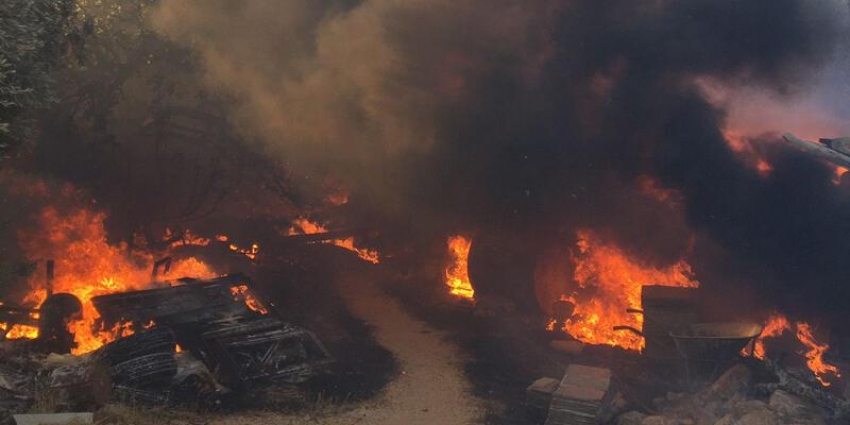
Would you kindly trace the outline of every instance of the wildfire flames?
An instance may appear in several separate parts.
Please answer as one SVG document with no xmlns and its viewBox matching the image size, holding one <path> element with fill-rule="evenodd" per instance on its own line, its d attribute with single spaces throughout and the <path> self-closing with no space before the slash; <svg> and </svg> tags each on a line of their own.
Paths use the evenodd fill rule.
<svg viewBox="0 0 850 425">
<path fill-rule="evenodd" d="M 591 230 L 580 230 L 578 234 L 577 250 L 571 259 L 575 266 L 573 277 L 577 289 L 574 293 L 562 295 L 561 299 L 575 305 L 574 313 L 560 329 L 584 343 L 613 345 L 639 351 L 644 345 L 643 338 L 630 333 L 614 331 L 613 326 L 628 325 L 641 330 L 643 320 L 642 316 L 627 313 L 627 308 L 641 308 L 641 294 L 643 285 L 654 285 L 680 287 L 699 287 L 699 282 L 694 279 L 690 265 L 683 260 L 664 268 L 652 267 L 630 257 L 614 244 L 605 243 Z M 549 322 L 549 329 L 554 329 L 555 319 Z"/>
<path fill-rule="evenodd" d="M 796 339 L 805 347 L 805 353 L 801 353 L 805 356 L 807 366 L 823 386 L 830 386 L 831 384 L 824 379 L 827 375 L 832 374 L 836 377 L 841 377 L 837 367 L 826 362 L 823 358 L 824 355 L 829 348 L 828 344 L 819 343 L 813 335 L 811 326 L 805 322 L 796 322 L 794 326 Z M 764 340 L 768 338 L 775 338 L 792 329 L 790 322 L 786 317 L 780 314 L 774 313 L 768 317 L 764 326 L 764 330 L 755 345 L 754 355 L 760 359 L 766 359 L 766 350 L 764 346 Z"/>
<path fill-rule="evenodd" d="M 448 248 L 451 259 L 449 266 L 445 270 L 445 283 L 448 288 L 451 295 L 470 300 L 474 300 L 474 289 L 469 278 L 468 271 L 468 258 L 472 243 L 472 241 L 461 236 L 453 236 L 448 239 Z"/>
<path fill-rule="evenodd" d="M 765 359 L 766 355 L 766 350 L 764 344 L 764 340 L 768 338 L 773 338 L 781 335 L 786 331 L 791 329 L 791 326 L 788 320 L 785 316 L 777 314 L 771 314 L 765 322 L 762 333 L 755 343 L 753 355 L 760 359 Z"/>
<path fill-rule="evenodd" d="M 378 251 L 364 248 L 359 248 L 355 245 L 353 236 L 348 238 L 337 239 L 321 242 L 334 245 L 355 253 L 360 259 L 377 265 L 380 261 Z M 287 233 L 288 235 L 311 234 L 318 234 L 327 233 L 328 231 L 325 227 L 317 223 L 310 221 L 305 218 L 299 218 L 293 221 L 292 226 Z"/>
<path fill-rule="evenodd" d="M 253 261 L 255 261 L 259 253 L 259 246 L 257 243 L 253 243 L 249 248 L 242 248 L 234 243 L 230 242 L 230 238 L 226 235 L 218 234 L 220 235 L 216 235 L 216 240 L 223 243 L 227 243 L 227 246 L 230 251 L 241 254 Z"/>
<path fill-rule="evenodd" d="M 252 310 L 264 315 L 268 313 L 268 309 L 251 294 L 247 286 L 243 284 L 244 285 L 235 286 L 230 288 L 232 294 L 237 302 L 243 302 Z"/>
<path fill-rule="evenodd" d="M 34 234 L 19 233 L 21 245 L 30 259 L 55 259 L 56 275 L 52 282 L 52 292 L 57 293 L 70 293 L 79 298 L 83 305 L 83 319 L 69 324 L 69 330 L 74 333 L 77 346 L 72 353 L 79 354 L 89 352 L 119 337 L 132 332 L 126 325 L 107 330 L 99 321 L 99 315 L 90 301 L 92 297 L 116 292 L 143 289 L 151 287 L 151 271 L 155 258 L 151 254 L 130 250 L 126 244 L 110 245 L 107 240 L 104 224 L 105 213 L 82 208 L 62 213 L 54 207 L 45 207 L 38 218 L 39 232 Z M 175 261 L 169 273 L 170 276 L 212 277 L 216 275 L 208 265 L 194 258 Z M 31 290 L 24 299 L 25 303 L 40 305 L 47 297 L 46 279 L 41 274 L 34 274 L 29 281 Z M 14 326 L 6 336 L 11 339 L 23 337 L 34 338 L 39 334 L 34 327 Z"/>
</svg>

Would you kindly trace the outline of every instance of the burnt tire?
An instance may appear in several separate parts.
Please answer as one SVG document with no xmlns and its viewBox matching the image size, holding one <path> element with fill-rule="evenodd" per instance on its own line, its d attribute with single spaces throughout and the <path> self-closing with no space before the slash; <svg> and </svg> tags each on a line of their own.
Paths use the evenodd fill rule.
<svg viewBox="0 0 850 425">
<path fill-rule="evenodd" d="M 97 355 L 98 358 L 110 366 L 114 366 L 127 361 L 152 354 L 161 353 L 166 353 L 173 354 L 175 351 L 175 342 L 173 336 L 167 329 L 161 328 L 154 328 L 154 329 L 134 334 L 127 337 L 121 338 L 108 344 L 101 348 Z"/>
<path fill-rule="evenodd" d="M 139 388 L 161 384 L 169 382 L 177 372 L 177 364 L 173 354 L 169 353 L 155 353 L 129 360 L 118 364 L 112 367 L 110 371 L 114 382 L 118 384 L 123 384 Z"/>
</svg>

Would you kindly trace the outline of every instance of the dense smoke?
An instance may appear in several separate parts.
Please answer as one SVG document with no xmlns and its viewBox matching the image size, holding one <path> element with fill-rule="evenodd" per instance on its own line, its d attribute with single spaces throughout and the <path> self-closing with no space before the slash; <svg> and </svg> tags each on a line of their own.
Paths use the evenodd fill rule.
<svg viewBox="0 0 850 425">
<path fill-rule="evenodd" d="M 206 85 L 236 99 L 238 113 L 231 118 L 246 138 L 259 140 L 268 153 L 304 173 L 332 174 L 349 188 L 370 221 L 442 236 L 451 231 L 491 233 L 505 229 L 534 236 L 588 226 L 615 239 L 631 252 L 660 265 L 689 254 L 701 281 L 719 287 L 742 283 L 758 289 L 772 303 L 826 300 L 832 312 L 850 301 L 850 290 L 837 286 L 848 281 L 849 191 L 832 183 L 832 170 L 781 145 L 774 135 L 751 142 L 763 148 L 774 170 L 768 175 L 760 174 L 730 148 L 723 134 L 727 118 L 723 108 L 706 100 L 701 79 L 771 91 L 780 97 L 806 90 L 805 76 L 831 61 L 847 32 L 847 5 L 839 2 L 694 0 L 685 2 L 663 1 L 380 0 L 352 1 L 203 1 L 163 0 L 151 19 L 153 28 L 202 54 Z M 645 193 L 645 181 L 679 193 L 680 202 L 662 201 Z"/>
</svg>

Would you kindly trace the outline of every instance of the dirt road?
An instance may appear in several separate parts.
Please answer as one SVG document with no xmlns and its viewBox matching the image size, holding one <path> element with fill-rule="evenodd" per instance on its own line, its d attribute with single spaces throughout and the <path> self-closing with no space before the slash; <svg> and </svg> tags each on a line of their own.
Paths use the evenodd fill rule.
<svg viewBox="0 0 850 425">
<path fill-rule="evenodd" d="M 471 385 L 464 376 L 462 354 L 456 346 L 444 340 L 444 335 L 408 314 L 397 301 L 383 292 L 376 286 L 377 272 L 350 272 L 341 277 L 337 286 L 352 313 L 374 327 L 375 337 L 380 344 L 392 352 L 399 364 L 400 373 L 375 400 L 340 409 L 320 409 L 314 414 L 284 415 L 273 413 L 247 413 L 219 418 L 209 423 L 221 425 L 276 424 L 299 424 L 310 423 L 332 425 L 366 424 L 371 425 L 463 425 L 480 423 L 484 413 L 482 403 L 470 395 Z"/>
</svg>

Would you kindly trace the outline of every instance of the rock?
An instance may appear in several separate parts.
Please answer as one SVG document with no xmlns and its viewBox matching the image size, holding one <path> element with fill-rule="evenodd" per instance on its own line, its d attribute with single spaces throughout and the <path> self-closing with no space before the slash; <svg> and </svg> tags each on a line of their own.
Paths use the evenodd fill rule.
<svg viewBox="0 0 850 425">
<path fill-rule="evenodd" d="M 619 391 L 611 399 L 608 403 L 605 403 L 597 414 L 597 420 L 603 423 L 607 423 L 622 413 L 627 411 L 631 405 Z"/>
<path fill-rule="evenodd" d="M 630 411 L 621 415 L 617 418 L 616 425 L 641 425 L 642 422 L 646 415 L 640 412 L 636 411 Z"/>
<path fill-rule="evenodd" d="M 717 421 L 718 417 L 709 409 L 698 409 L 694 412 L 695 424 L 698 425 L 714 425 Z"/>
<path fill-rule="evenodd" d="M 798 415 L 803 413 L 809 408 L 803 400 L 798 397 L 781 390 L 777 390 L 770 396 L 769 405 L 772 409 L 784 415 Z"/>
<path fill-rule="evenodd" d="M 742 364 L 737 364 L 728 370 L 715 381 L 706 391 L 711 396 L 725 399 L 730 398 L 746 389 L 752 377 L 752 373 L 750 369 Z"/>
<path fill-rule="evenodd" d="M 766 409 L 762 410 L 755 410 L 747 413 L 734 422 L 737 425 L 779 425 L 782 423 L 774 412 Z"/>
<path fill-rule="evenodd" d="M 731 414 L 728 414 L 723 417 L 715 422 L 714 425 L 732 425 L 735 423 L 734 418 Z"/>
<path fill-rule="evenodd" d="M 642 421 L 640 425 L 674 425 L 678 422 L 659 415 L 646 416 Z"/>
<path fill-rule="evenodd" d="M 742 400 L 734 404 L 732 410 L 735 415 L 739 417 L 752 412 L 764 410 L 768 410 L 768 406 L 765 402 L 758 400 Z"/>
<path fill-rule="evenodd" d="M 577 355 L 581 354 L 585 346 L 582 342 L 569 340 L 553 340 L 550 344 L 551 347 L 557 351 L 567 354 L 573 355 Z"/>
<path fill-rule="evenodd" d="M 672 392 L 668 392 L 666 396 L 666 399 L 671 402 L 677 402 L 682 400 L 686 398 L 687 396 L 686 394 L 682 393 Z"/>
</svg>

